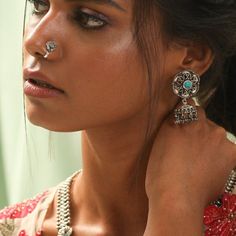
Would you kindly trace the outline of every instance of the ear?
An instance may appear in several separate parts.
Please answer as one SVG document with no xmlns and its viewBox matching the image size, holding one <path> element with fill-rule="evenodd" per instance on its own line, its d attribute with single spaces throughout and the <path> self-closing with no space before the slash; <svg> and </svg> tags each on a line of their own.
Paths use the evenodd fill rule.
<svg viewBox="0 0 236 236">
<path fill-rule="evenodd" d="M 182 60 L 180 60 L 180 67 L 183 69 L 190 69 L 197 73 L 197 74 L 201 76 L 202 75 L 208 70 L 212 63 L 214 59 L 214 56 L 212 51 L 209 46 L 201 44 L 193 43 L 189 44 L 186 46 L 185 44 L 182 56 Z"/>
</svg>

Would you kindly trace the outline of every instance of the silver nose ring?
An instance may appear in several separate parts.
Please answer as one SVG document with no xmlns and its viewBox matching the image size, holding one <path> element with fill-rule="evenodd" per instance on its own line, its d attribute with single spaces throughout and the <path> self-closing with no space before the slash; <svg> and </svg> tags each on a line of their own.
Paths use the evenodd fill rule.
<svg viewBox="0 0 236 236">
<path fill-rule="evenodd" d="M 43 56 L 46 60 L 48 58 L 49 54 L 53 52 L 57 47 L 57 45 L 55 41 L 47 41 L 46 44 L 46 52 L 44 56 Z"/>
</svg>

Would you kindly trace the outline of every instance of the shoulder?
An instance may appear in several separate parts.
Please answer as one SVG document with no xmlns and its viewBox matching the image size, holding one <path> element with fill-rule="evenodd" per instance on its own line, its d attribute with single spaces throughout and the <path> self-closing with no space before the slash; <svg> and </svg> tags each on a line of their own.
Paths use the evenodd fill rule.
<svg viewBox="0 0 236 236">
<path fill-rule="evenodd" d="M 55 188 L 51 188 L 37 195 L 30 199 L 25 200 L 22 202 L 11 205 L 6 207 L 0 211 L 0 236 L 4 236 L 17 235 L 21 236 L 36 235 L 41 235 L 38 233 L 41 226 L 39 225 L 47 210 L 49 206 L 50 202 L 53 198 L 55 190 Z"/>
<path fill-rule="evenodd" d="M 39 194 L 32 198 L 24 201 L 20 203 L 15 204 L 4 208 L 5 209 L 0 210 L 0 220 L 5 219 L 12 219 L 23 218 L 34 211 L 37 206 L 48 194 L 48 190 L 44 192 Z"/>
</svg>

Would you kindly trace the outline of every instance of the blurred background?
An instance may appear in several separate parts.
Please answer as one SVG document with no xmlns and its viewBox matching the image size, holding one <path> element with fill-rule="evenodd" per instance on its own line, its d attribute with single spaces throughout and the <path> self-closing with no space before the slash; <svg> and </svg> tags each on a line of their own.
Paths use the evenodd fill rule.
<svg viewBox="0 0 236 236">
<path fill-rule="evenodd" d="M 25 127 L 22 75 L 22 49 L 23 20 L 24 14 L 24 0 L 16 0 L 8 1 L 0 0 L 0 102 L 0 208 L 32 197 L 36 194 L 59 183 L 75 171 L 81 168 L 81 145 L 80 132 L 70 133 L 53 133 L 27 123 Z M 26 140 L 26 129 L 28 138 Z"/>
</svg>

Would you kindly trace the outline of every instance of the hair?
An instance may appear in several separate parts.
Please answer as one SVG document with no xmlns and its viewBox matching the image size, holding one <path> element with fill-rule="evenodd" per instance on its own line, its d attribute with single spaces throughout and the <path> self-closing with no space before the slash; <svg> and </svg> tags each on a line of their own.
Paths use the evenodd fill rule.
<svg viewBox="0 0 236 236">
<path fill-rule="evenodd" d="M 211 50 L 214 56 L 214 60 L 210 67 L 201 77 L 201 87 L 197 97 L 200 104 L 205 110 L 208 118 L 217 124 L 223 127 L 236 136 L 236 0 L 134 0 L 134 19 L 134 37 L 143 60 L 147 71 L 149 90 L 149 121 L 146 133 L 146 143 L 140 156 L 149 155 L 157 131 L 152 133 L 153 122 L 152 119 L 154 101 L 158 100 L 158 90 L 160 89 L 161 83 L 156 87 L 153 88 L 153 77 L 157 75 L 156 70 L 158 63 L 162 61 L 160 57 L 161 43 L 158 44 L 158 39 L 162 39 L 164 46 L 168 46 L 168 43 L 174 41 L 181 45 L 185 45 L 189 42 L 198 43 L 208 46 Z M 156 96 L 153 100 L 153 91 L 156 91 Z M 161 77 L 161 69 L 158 74 Z M 160 82 L 161 78 L 156 78 Z"/>
</svg>

